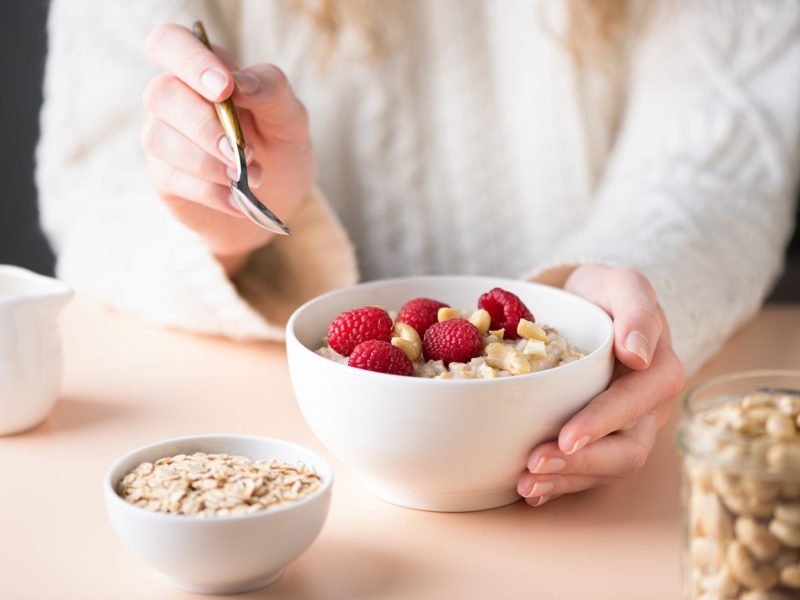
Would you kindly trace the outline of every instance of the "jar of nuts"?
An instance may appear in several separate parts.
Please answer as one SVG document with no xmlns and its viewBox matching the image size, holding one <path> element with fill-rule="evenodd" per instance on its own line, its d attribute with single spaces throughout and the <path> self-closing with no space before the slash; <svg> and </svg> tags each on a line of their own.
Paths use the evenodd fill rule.
<svg viewBox="0 0 800 600">
<path fill-rule="evenodd" d="M 683 500 L 685 523 L 684 561 L 684 597 L 694 599 L 780 600 L 800 597 L 800 371 L 755 371 L 715 378 L 690 390 L 684 401 L 682 422 L 678 431 L 678 442 L 683 454 Z"/>
</svg>

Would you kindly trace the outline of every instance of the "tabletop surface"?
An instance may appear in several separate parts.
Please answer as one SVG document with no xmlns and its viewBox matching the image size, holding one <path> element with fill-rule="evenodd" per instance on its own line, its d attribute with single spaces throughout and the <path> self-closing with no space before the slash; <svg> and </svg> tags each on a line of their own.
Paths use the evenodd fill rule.
<svg viewBox="0 0 800 600">
<path fill-rule="evenodd" d="M 169 587 L 116 540 L 106 517 L 101 488 L 102 473 L 119 455 L 149 442 L 182 435 L 217 432 L 245 433 L 291 439 L 323 451 L 305 424 L 294 402 L 282 344 L 242 343 L 152 328 L 78 298 L 65 311 L 62 319 L 65 353 L 65 378 L 61 398 L 49 419 L 34 430 L 0 440 L 0 597 L 15 600 L 50 598 L 67 600 L 201 598 Z M 533 598 L 567 600 L 676 600 L 680 590 L 680 517 L 678 460 L 670 427 L 662 433 L 644 470 L 636 477 L 532 509 L 522 502 L 490 511 L 456 514 L 433 513 L 399 508 L 371 497 L 350 469 L 333 459 L 336 476 L 330 516 L 319 538 L 273 585 L 241 598 L 368 599 Z M 800 306 L 771 306 L 737 333 L 697 377 L 752 368 L 797 366 L 800 355 Z"/>
</svg>

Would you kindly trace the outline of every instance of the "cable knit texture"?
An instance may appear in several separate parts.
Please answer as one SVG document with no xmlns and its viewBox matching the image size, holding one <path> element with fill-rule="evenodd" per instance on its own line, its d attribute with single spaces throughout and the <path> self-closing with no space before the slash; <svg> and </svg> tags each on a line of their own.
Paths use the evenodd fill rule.
<svg viewBox="0 0 800 600">
<path fill-rule="evenodd" d="M 565 16 L 561 0 L 458 1 L 410 0 L 383 3 L 390 48 L 377 58 L 369 58 L 356 32 L 344 31 L 335 54 L 323 69 L 313 24 L 280 1 L 263 0 L 111 3 L 104 0 L 53 0 L 49 25 L 50 43 L 37 170 L 43 223 L 59 254 L 58 273 L 76 287 L 152 322 L 242 338 L 279 338 L 287 315 L 302 299 L 356 281 L 355 251 L 363 278 L 422 273 L 476 273 L 528 277 L 559 285 L 573 266 L 590 261 L 636 268 L 651 280 L 670 321 L 677 351 L 690 373 L 710 356 L 733 330 L 756 311 L 777 274 L 790 229 L 800 150 L 800 3 L 793 0 L 715 2 L 711 0 L 639 2 L 617 79 L 575 69 L 564 44 Z M 270 61 L 284 69 L 309 110 L 321 170 L 318 188 L 290 223 L 296 234 L 257 251 L 234 286 L 197 237 L 173 220 L 148 186 L 137 133 L 144 117 L 140 92 L 154 72 L 141 49 L 147 32 L 159 22 L 189 23 L 202 17 L 213 38 L 231 49 L 242 64 Z"/>
</svg>

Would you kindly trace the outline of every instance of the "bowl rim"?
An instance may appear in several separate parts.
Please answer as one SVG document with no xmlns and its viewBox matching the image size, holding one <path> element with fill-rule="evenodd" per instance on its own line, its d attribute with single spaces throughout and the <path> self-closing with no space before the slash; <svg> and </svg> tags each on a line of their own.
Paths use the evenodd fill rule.
<svg viewBox="0 0 800 600">
<path fill-rule="evenodd" d="M 482 385 L 497 385 L 504 382 L 551 376 L 553 372 L 564 373 L 568 370 L 574 370 L 579 365 L 598 355 L 606 352 L 613 345 L 614 337 L 613 321 L 605 310 L 587 299 L 562 289 L 535 282 L 487 275 L 421 275 L 379 279 L 361 283 L 330 291 L 310 299 L 294 310 L 286 324 L 286 336 L 287 346 L 290 341 L 297 344 L 303 352 L 313 356 L 312 360 L 320 360 L 338 367 L 360 372 L 366 377 L 380 377 L 384 382 L 387 376 L 407 382 L 411 385 L 444 385 L 450 387 L 467 385 L 471 386 Z M 560 366 L 521 375 L 489 379 L 444 379 L 407 376 L 374 372 L 363 369 L 354 369 L 322 356 L 304 345 L 295 335 L 295 326 L 299 316 L 312 305 L 325 301 L 346 291 L 357 288 L 364 289 L 380 287 L 390 283 L 401 283 L 406 281 L 443 280 L 467 280 L 482 279 L 507 282 L 527 285 L 560 296 L 567 296 L 585 304 L 596 313 L 606 329 L 604 340 L 596 349 L 577 360 Z"/>
<path fill-rule="evenodd" d="M 272 437 L 244 434 L 216 433 L 212 434 L 197 434 L 165 439 L 143 445 L 127 452 L 112 463 L 107 469 L 103 478 L 103 490 L 108 503 L 113 502 L 123 510 L 130 510 L 136 514 L 169 521 L 188 523 L 221 523 L 262 518 L 272 516 L 298 508 L 311 502 L 330 491 L 335 477 L 331 464 L 321 453 L 299 443 Z M 262 442 L 266 441 L 300 449 L 313 455 L 315 459 L 327 472 L 328 476 L 323 480 L 320 488 L 311 494 L 295 502 L 245 515 L 233 515 L 221 517 L 204 517 L 149 511 L 128 502 L 119 496 L 112 481 L 112 476 L 122 463 L 130 459 L 134 454 L 155 449 L 166 444 L 181 442 L 233 438 L 244 440 L 256 440 Z"/>
</svg>

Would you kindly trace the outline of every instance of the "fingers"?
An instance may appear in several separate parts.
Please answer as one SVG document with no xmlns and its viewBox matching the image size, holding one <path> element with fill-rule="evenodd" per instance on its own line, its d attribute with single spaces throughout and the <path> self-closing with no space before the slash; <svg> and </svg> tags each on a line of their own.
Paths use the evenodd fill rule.
<svg viewBox="0 0 800 600">
<path fill-rule="evenodd" d="M 307 138 L 308 120 L 305 108 L 295 95 L 284 73 L 274 65 L 259 64 L 234 72 L 236 87 L 233 99 L 237 106 L 249 110 L 262 134 L 270 138 L 288 141 Z"/>
<path fill-rule="evenodd" d="M 643 467 L 655 441 L 657 432 L 657 418 L 653 415 L 647 415 L 631 430 L 608 436 L 572 455 L 564 455 L 553 442 L 536 448 L 529 459 L 529 466 L 534 472 L 522 474 L 518 483 L 517 490 L 531 506 L 540 506 L 556 496 L 582 491 L 606 483 L 615 478 L 634 476 Z"/>
<path fill-rule="evenodd" d="M 233 77 L 221 59 L 208 49 L 185 27 L 174 24 L 164 24 L 153 29 L 146 39 L 146 51 L 151 60 L 170 73 L 174 75 L 199 94 L 210 101 L 221 101 L 230 96 L 234 86 Z"/>
<path fill-rule="evenodd" d="M 162 197 L 179 198 L 198 203 L 212 209 L 240 218 L 245 217 L 231 202 L 231 192 L 228 186 L 216 184 L 207 180 L 174 168 L 167 163 L 150 155 L 148 159 L 148 174 L 154 187 Z"/>
<path fill-rule="evenodd" d="M 587 475 L 617 477 L 628 477 L 637 473 L 644 465 L 655 441 L 659 427 L 658 419 L 655 413 L 644 417 L 631 429 L 612 434 L 601 439 L 570 455 L 561 452 L 556 442 L 548 442 L 539 446 L 532 451 L 527 464 L 532 480 L 548 475 Z"/>
<path fill-rule="evenodd" d="M 217 184 L 226 185 L 229 180 L 228 170 L 232 168 L 207 152 L 171 126 L 151 116 L 143 126 L 141 138 L 142 145 L 148 153 L 175 168 Z"/>
<path fill-rule="evenodd" d="M 631 428 L 644 416 L 654 412 L 657 407 L 670 399 L 682 389 L 684 380 L 682 366 L 666 340 L 657 347 L 651 366 L 643 371 L 629 371 L 613 381 L 610 387 L 595 398 L 564 425 L 559 434 L 558 445 L 561 452 L 570 455 L 611 433 Z"/>
<path fill-rule="evenodd" d="M 532 477 L 523 476 L 518 485 L 517 490 L 519 494 L 527 499 L 535 499 L 544 498 L 549 501 L 554 496 L 583 491 L 608 482 L 611 478 L 585 475 L 553 475 L 535 481 Z M 543 504 L 543 501 L 538 504 L 534 501 L 530 503 L 535 506 Z"/>
<path fill-rule="evenodd" d="M 634 369 L 643 369 L 648 367 L 652 361 L 654 352 L 662 334 L 664 321 L 657 303 L 655 292 L 647 279 L 635 270 L 612 268 L 599 265 L 577 268 L 569 279 L 566 287 L 592 300 L 609 313 L 614 321 L 615 354 L 623 364 Z"/>
<path fill-rule="evenodd" d="M 188 138 L 167 124 L 151 116 L 147 120 L 142 130 L 141 141 L 144 148 L 150 155 L 168 164 L 177 170 L 186 172 L 190 174 L 227 187 L 229 181 L 236 179 L 237 174 L 235 169 L 208 153 Z M 248 168 L 249 181 L 255 189 L 260 185 L 263 174 L 263 170 L 259 164 L 254 162 Z"/>
<path fill-rule="evenodd" d="M 233 166 L 233 152 L 226 138 L 212 106 L 184 84 L 170 74 L 160 74 L 151 79 L 145 88 L 143 95 L 143 101 L 150 114 L 169 125 L 191 140 L 209 154 Z"/>
</svg>

